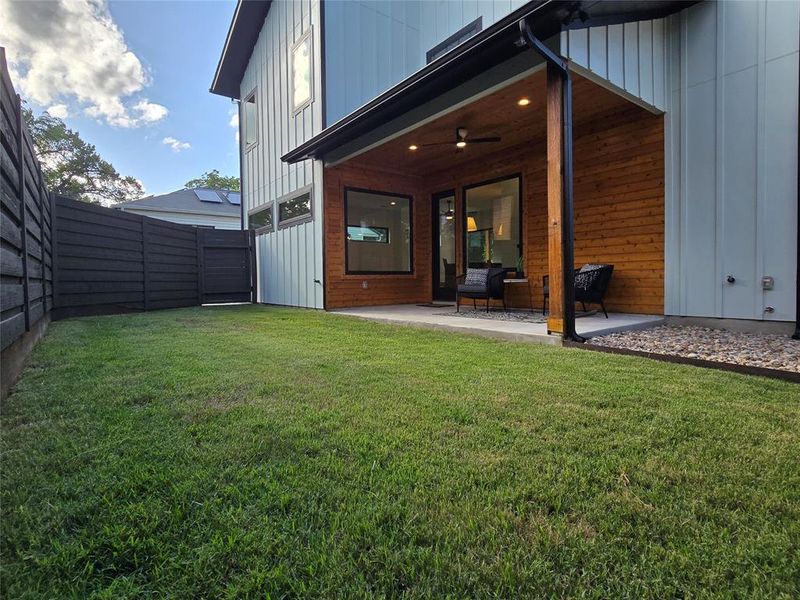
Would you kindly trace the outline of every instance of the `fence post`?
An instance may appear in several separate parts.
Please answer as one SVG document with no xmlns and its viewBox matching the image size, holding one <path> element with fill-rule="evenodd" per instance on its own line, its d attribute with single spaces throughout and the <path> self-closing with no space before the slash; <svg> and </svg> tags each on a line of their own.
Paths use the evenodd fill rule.
<svg viewBox="0 0 800 600">
<path fill-rule="evenodd" d="M 204 229 L 197 227 L 196 230 L 197 250 L 198 296 L 198 305 L 202 306 L 205 292 L 204 287 Z"/>
<path fill-rule="evenodd" d="M 144 311 L 149 311 L 149 275 L 148 243 L 147 232 L 148 224 L 147 217 L 142 216 L 142 227 L 141 231 L 142 239 L 142 248 L 143 290 L 143 307 Z"/>
<path fill-rule="evenodd" d="M 50 192 L 49 195 L 51 223 L 51 283 L 53 300 L 51 310 L 58 307 L 58 286 L 57 281 L 58 277 L 57 250 L 57 231 L 56 208 L 56 199 L 54 194 Z"/>
<path fill-rule="evenodd" d="M 25 169 L 24 136 L 23 130 L 24 124 L 22 113 L 21 101 L 21 97 L 17 94 L 17 122 L 18 136 L 17 143 L 19 169 L 18 176 L 18 192 L 21 210 L 21 215 L 20 217 L 21 227 L 22 263 L 23 275 L 23 284 L 24 312 L 25 330 L 30 332 L 30 294 L 29 287 L 28 254 L 26 214 L 27 212 L 25 198 Z"/>
<path fill-rule="evenodd" d="M 251 303 L 257 303 L 257 283 L 258 279 L 257 272 L 255 240 L 255 229 L 246 230 L 248 235 L 248 249 L 250 262 L 251 280 Z"/>
</svg>

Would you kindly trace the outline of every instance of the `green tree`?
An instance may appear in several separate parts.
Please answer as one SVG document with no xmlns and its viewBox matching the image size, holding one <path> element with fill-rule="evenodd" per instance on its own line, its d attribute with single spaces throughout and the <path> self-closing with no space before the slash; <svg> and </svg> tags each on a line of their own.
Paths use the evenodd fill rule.
<svg viewBox="0 0 800 600">
<path fill-rule="evenodd" d="M 23 116 L 31 134 L 37 156 L 40 161 L 48 190 L 58 194 L 75 198 L 92 203 L 111 204 L 140 197 L 143 193 L 142 185 L 133 177 L 120 175 L 113 166 L 99 155 L 94 145 L 82 140 L 79 133 L 67 128 L 63 121 L 46 113 L 36 117 L 30 108 L 23 107 Z"/>
<path fill-rule="evenodd" d="M 215 169 L 205 173 L 199 177 L 186 182 L 185 188 L 200 188 L 221 189 L 235 191 L 240 191 L 240 179 L 236 176 L 226 176 L 220 175 L 219 171 Z"/>
</svg>

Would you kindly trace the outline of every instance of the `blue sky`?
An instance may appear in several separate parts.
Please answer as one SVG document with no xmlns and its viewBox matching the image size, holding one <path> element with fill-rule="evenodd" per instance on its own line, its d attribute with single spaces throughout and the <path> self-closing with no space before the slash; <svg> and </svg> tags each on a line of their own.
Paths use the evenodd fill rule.
<svg viewBox="0 0 800 600">
<path fill-rule="evenodd" d="M 186 181 L 214 168 L 225 174 L 239 174 L 237 145 L 231 119 L 236 107 L 231 101 L 208 92 L 236 2 L 210 1 L 111 1 L 99 11 L 89 3 L 79 11 L 67 3 L 54 7 L 54 3 L 38 5 L 37 10 L 26 12 L 4 9 L 12 14 L 1 14 L 15 24 L 6 35 L 0 31 L 0 44 L 7 46 L 16 87 L 38 112 L 58 104 L 67 115 L 64 121 L 97 149 L 121 174 L 134 176 L 142 182 L 148 195 L 180 189 Z M 51 23 L 56 23 L 65 40 L 84 31 L 89 39 L 81 67 L 60 58 L 57 46 L 45 52 Z M 155 111 L 150 118 L 127 118 L 138 114 L 135 103 L 145 101 Z M 55 88 L 44 81 L 54 73 L 71 83 Z M 94 27 L 87 26 L 86 10 L 97 19 Z M 29 42 L 31 36 L 42 33 L 41 41 Z M 125 117 L 114 116 L 114 111 L 124 110 Z M 109 13 L 115 27 L 104 22 Z M 116 71 L 112 77 L 103 68 Z M 95 97 L 92 87 L 102 91 Z"/>
</svg>

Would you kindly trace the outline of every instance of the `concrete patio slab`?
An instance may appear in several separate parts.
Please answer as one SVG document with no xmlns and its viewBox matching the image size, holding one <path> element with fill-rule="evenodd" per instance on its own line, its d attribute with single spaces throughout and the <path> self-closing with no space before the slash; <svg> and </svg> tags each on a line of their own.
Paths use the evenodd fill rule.
<svg viewBox="0 0 800 600">
<path fill-rule="evenodd" d="M 408 305 L 390 305 L 351 308 L 334 310 L 333 313 L 372 320 L 483 336 L 518 341 L 558 345 L 562 342 L 559 336 L 547 334 L 546 324 L 520 321 L 509 321 L 468 317 L 444 314 L 455 305 L 430 306 Z M 576 328 L 578 333 L 587 338 L 625 330 L 640 329 L 654 326 L 664 322 L 663 316 L 631 314 L 610 313 L 608 320 L 600 313 L 576 319 Z"/>
</svg>

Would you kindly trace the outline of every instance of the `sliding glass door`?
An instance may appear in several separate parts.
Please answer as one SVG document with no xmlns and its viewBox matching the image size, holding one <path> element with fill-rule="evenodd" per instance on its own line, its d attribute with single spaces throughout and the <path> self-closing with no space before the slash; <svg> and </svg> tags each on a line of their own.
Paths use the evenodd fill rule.
<svg viewBox="0 0 800 600">
<path fill-rule="evenodd" d="M 433 245 L 433 296 L 434 300 L 454 300 L 456 289 L 456 263 L 455 194 L 451 191 L 434 194 L 432 207 L 433 219 Z"/>
<path fill-rule="evenodd" d="M 521 180 L 519 175 L 466 187 L 464 193 L 466 222 L 465 227 L 465 261 L 468 267 L 501 267 L 515 270 L 523 265 L 518 264 L 522 252 L 521 219 Z"/>
</svg>

